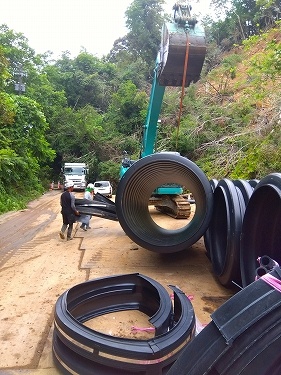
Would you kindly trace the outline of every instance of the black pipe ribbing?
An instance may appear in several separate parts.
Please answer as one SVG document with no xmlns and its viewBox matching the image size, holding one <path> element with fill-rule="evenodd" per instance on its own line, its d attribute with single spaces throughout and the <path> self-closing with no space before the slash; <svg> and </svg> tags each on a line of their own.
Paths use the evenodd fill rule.
<svg viewBox="0 0 281 375">
<path fill-rule="evenodd" d="M 141 246 L 149 250 L 160 253 L 171 253 L 181 251 L 186 249 L 195 243 L 204 234 L 208 227 L 212 212 L 213 204 L 213 193 L 209 181 L 199 167 L 189 160 L 177 154 L 171 153 L 157 153 L 152 155 L 145 157 L 133 164 L 123 176 L 119 183 L 116 195 L 116 208 L 119 221 L 126 234 L 135 242 Z M 161 227 L 154 222 L 150 215 L 148 208 L 148 201 L 153 191 L 160 186 L 173 183 L 185 187 L 192 192 L 196 205 L 196 210 L 193 218 L 185 227 L 175 230 L 169 230 Z"/>
<path fill-rule="evenodd" d="M 238 180 L 234 182 L 228 179 L 221 179 L 218 183 L 214 191 L 214 205 L 213 212 L 208 232 L 208 245 L 213 269 L 221 284 L 228 287 L 233 286 L 232 282 L 241 285 L 240 264 L 240 236 L 245 209 L 250 197 L 252 190 L 251 186 L 245 181 Z"/>
<path fill-rule="evenodd" d="M 280 292 L 270 286 L 261 278 L 239 292 L 226 302 L 212 314 L 212 322 L 201 331 L 186 347 L 168 372 L 167 375 L 248 375 L 279 375 L 281 371 L 281 297 Z M 279 267 L 270 273 L 280 280 L 281 276 L 281 271 Z"/>
<path fill-rule="evenodd" d="M 240 266 L 243 286 L 247 286 L 254 281 L 258 265 L 259 267 L 258 258 L 267 255 L 281 265 L 281 237 L 280 233 L 281 223 L 281 173 L 272 173 L 261 179 L 255 188 L 246 209 L 243 222 L 241 238 L 241 254 L 240 256 L 241 262 Z"/>
<path fill-rule="evenodd" d="M 209 226 L 204 234 L 204 243 L 206 250 L 206 254 L 209 259 L 211 258 L 210 251 L 210 245 L 211 247 L 210 240 L 210 233 Z M 213 193 L 216 187 L 217 187 L 218 181 L 217 179 L 212 179 L 211 178 L 210 183 L 211 186 Z"/>
<path fill-rule="evenodd" d="M 174 286 L 170 286 L 174 293 L 174 304 L 172 305 L 170 296 L 163 286 L 149 277 L 139 274 L 128 274 L 96 279 L 74 286 L 63 294 L 56 302 L 53 343 L 54 361 L 64 374 L 93 375 L 163 375 L 177 358 L 185 345 L 194 337 L 195 325 L 195 316 L 191 302 L 181 290 Z M 89 328 L 82 323 L 92 318 L 112 312 L 125 311 L 128 310 L 138 310 L 148 315 L 150 323 L 155 327 L 155 337 L 148 340 L 141 340 L 127 339 L 108 335 Z"/>
</svg>

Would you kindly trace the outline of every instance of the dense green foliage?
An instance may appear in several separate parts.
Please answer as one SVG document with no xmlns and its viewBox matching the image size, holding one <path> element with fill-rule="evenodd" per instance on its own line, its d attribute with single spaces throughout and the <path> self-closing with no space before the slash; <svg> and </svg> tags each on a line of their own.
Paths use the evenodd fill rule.
<svg viewBox="0 0 281 375">
<path fill-rule="evenodd" d="M 126 13 L 128 34 L 116 41 L 108 55 L 100 59 L 84 51 L 74 58 L 65 53 L 56 61 L 51 61 L 49 55 L 36 55 L 24 35 L 11 30 L 5 25 L 0 26 L 0 212 L 22 208 L 31 199 L 48 189 L 50 181 L 59 179 L 62 161 L 86 161 L 90 168 L 90 180 L 100 179 L 111 180 L 115 189 L 118 183 L 121 157 L 125 149 L 135 160 L 139 156 L 142 134 L 150 92 L 151 81 L 164 18 L 162 10 L 163 0 L 133 0 Z M 260 178 L 269 173 L 281 170 L 280 129 L 280 88 L 278 84 L 281 72 L 281 29 L 277 21 L 280 17 L 280 1 L 213 0 L 213 5 L 220 13 L 220 19 L 214 20 L 207 16 L 204 21 L 208 42 L 208 49 L 201 81 L 186 89 L 180 125 L 178 123 L 180 95 L 179 88 L 166 87 L 157 139 L 156 151 L 178 151 L 198 164 L 209 178 Z M 25 83 L 25 90 L 15 91 L 15 83 Z"/>
</svg>

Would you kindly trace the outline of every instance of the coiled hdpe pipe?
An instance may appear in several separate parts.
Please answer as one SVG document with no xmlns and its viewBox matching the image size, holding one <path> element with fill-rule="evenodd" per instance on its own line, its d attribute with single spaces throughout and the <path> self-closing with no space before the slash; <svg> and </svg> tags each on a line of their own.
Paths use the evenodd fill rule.
<svg viewBox="0 0 281 375">
<path fill-rule="evenodd" d="M 188 248 L 201 238 L 207 229 L 210 221 L 213 205 L 213 193 L 209 181 L 203 172 L 198 166 L 188 159 L 177 154 L 176 153 L 157 153 L 143 158 L 132 165 L 123 176 L 118 185 L 116 196 L 116 208 L 117 214 L 120 224 L 127 235 L 137 244 L 149 250 L 160 253 L 171 253 L 181 251 Z M 161 227 L 154 222 L 148 210 L 148 202 L 153 192 L 157 187 L 172 183 L 187 187 L 193 194 L 196 204 L 196 210 L 193 218 L 185 227 L 175 230 L 169 230 Z"/>
<path fill-rule="evenodd" d="M 245 212 L 242 229 L 241 238 L 241 246 L 240 263 L 242 282 L 244 287 L 255 281 L 256 270 L 259 265 L 257 259 L 266 255 L 281 265 L 281 237 L 280 233 L 281 217 L 281 173 L 273 173 L 268 175 L 259 181 L 254 190 Z"/>
</svg>

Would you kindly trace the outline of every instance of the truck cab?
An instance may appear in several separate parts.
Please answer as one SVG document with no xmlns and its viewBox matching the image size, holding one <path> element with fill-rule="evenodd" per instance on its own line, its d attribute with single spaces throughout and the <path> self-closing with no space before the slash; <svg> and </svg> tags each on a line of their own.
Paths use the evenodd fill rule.
<svg viewBox="0 0 281 375">
<path fill-rule="evenodd" d="M 62 166 L 63 182 L 63 186 L 68 180 L 72 180 L 74 183 L 74 190 L 79 190 L 83 191 L 86 189 L 87 183 L 87 177 L 89 170 L 86 164 L 87 163 L 64 163 L 63 168 Z"/>
</svg>

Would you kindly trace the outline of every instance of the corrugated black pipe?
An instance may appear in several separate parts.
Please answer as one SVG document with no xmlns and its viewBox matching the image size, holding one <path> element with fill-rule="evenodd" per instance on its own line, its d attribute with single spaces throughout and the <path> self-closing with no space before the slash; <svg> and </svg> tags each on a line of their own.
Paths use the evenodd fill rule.
<svg viewBox="0 0 281 375">
<path fill-rule="evenodd" d="M 261 179 L 255 188 L 246 209 L 243 222 L 241 238 L 241 268 L 242 284 L 244 287 L 255 281 L 256 269 L 259 267 L 258 258 L 266 255 L 281 264 L 281 177 L 281 173 L 272 173 Z"/>
<path fill-rule="evenodd" d="M 143 158 L 133 164 L 123 176 L 118 185 L 116 196 L 116 209 L 118 218 L 121 225 L 126 234 L 135 242 L 146 249 L 160 253 L 171 253 L 181 251 L 188 248 L 200 239 L 208 228 L 212 212 L 213 204 L 213 193 L 209 181 L 201 169 L 191 161 L 177 154 L 171 153 L 158 153 Z M 148 210 L 148 201 L 153 191 L 160 186 L 173 183 L 185 187 L 191 191 L 194 197 L 196 205 L 196 210 L 193 219 L 185 226 L 176 230 L 169 230 L 161 227 L 154 222 Z"/>
<path fill-rule="evenodd" d="M 212 314 L 212 320 L 186 347 L 168 372 L 167 375 L 265 375 L 280 375 L 281 371 L 281 303 L 280 292 L 270 286 L 261 278 L 237 293 Z M 270 274 L 280 280 L 281 276 L 281 271 L 279 267 L 273 270 Z"/>
<path fill-rule="evenodd" d="M 240 180 L 232 181 L 228 179 L 221 179 L 218 183 L 214 191 L 214 206 L 213 213 L 209 228 L 209 246 L 210 256 L 214 272 L 221 284 L 227 287 L 233 286 L 233 282 L 241 286 L 240 261 L 240 238 L 243 219 L 247 203 L 248 203 L 252 189 L 248 182 Z"/>
</svg>

